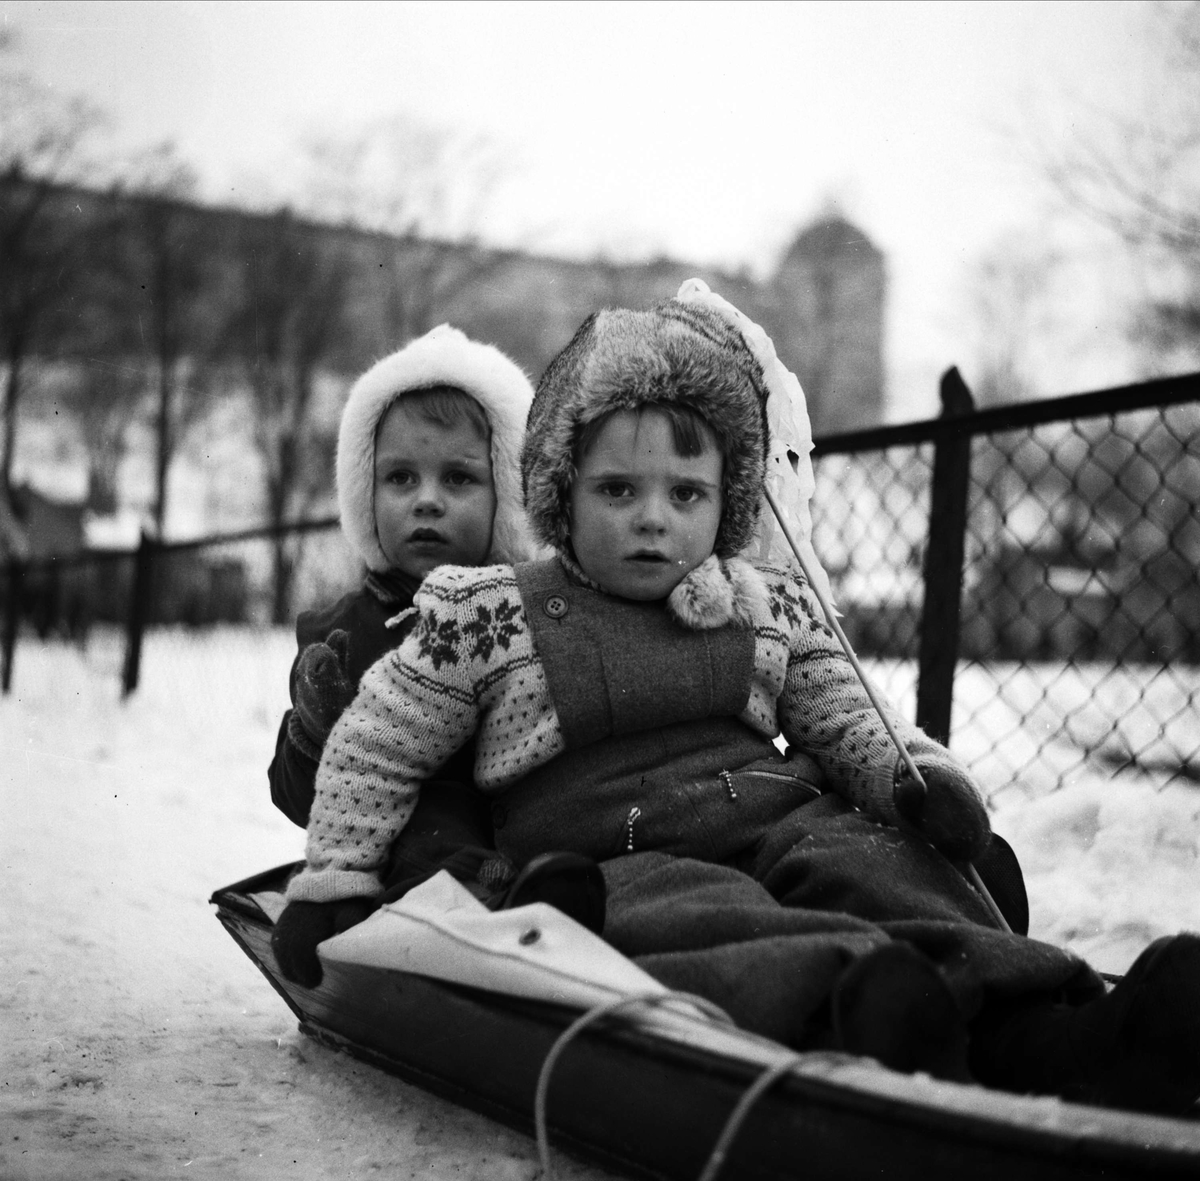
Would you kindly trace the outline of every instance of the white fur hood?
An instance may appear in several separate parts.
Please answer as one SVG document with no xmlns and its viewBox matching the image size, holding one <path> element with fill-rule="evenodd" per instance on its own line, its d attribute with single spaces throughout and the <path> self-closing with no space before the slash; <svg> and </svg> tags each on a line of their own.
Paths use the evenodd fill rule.
<svg viewBox="0 0 1200 1181">
<path fill-rule="evenodd" d="M 338 429 L 337 486 L 342 528 L 349 542 L 371 571 L 384 571 L 389 565 L 376 536 L 374 509 L 374 461 L 376 428 L 383 415 L 400 394 L 437 385 L 455 386 L 473 397 L 485 412 L 491 426 L 491 457 L 497 504 L 487 564 L 525 561 L 540 555 L 524 518 L 519 468 L 527 415 L 534 394 L 531 384 L 524 372 L 497 347 L 470 340 L 463 332 L 444 324 L 376 363 L 353 384 Z"/>
</svg>

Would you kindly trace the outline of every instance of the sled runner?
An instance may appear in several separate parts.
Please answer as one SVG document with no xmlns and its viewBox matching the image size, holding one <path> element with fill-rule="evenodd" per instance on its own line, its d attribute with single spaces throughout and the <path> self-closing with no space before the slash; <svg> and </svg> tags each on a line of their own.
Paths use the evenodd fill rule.
<svg viewBox="0 0 1200 1181">
<path fill-rule="evenodd" d="M 798 1054 L 766 1039 L 717 1024 L 701 1013 L 674 1002 L 655 1007 L 641 1006 L 587 1027 L 564 1047 L 547 1082 L 546 1118 L 552 1144 L 634 1176 L 694 1180 L 704 1168 L 723 1125 L 746 1091 L 771 1067 L 786 1071 L 758 1098 L 732 1141 L 721 1176 L 754 1180 L 882 1178 L 1071 1181 L 1200 1176 L 1200 1121 L 1126 1113 L 896 1073 L 867 1060 L 829 1052 Z M 218 918 L 297 1016 L 303 1033 L 438 1094 L 527 1132 L 532 1129 L 538 1077 L 557 1039 L 584 1011 L 624 995 L 662 994 L 665 990 L 596 937 L 545 905 L 490 913 L 444 874 L 321 946 L 324 980 L 315 990 L 292 984 L 279 973 L 270 946 L 273 919 L 283 909 L 282 891 L 294 866 L 283 866 L 214 892 Z"/>
</svg>

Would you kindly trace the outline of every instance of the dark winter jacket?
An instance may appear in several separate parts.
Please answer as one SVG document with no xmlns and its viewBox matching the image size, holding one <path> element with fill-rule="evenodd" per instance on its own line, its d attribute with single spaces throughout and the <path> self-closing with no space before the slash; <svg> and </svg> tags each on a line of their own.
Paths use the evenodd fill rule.
<svg viewBox="0 0 1200 1181">
<path fill-rule="evenodd" d="M 385 622 L 412 605 L 416 584 L 394 575 L 384 577 L 369 575 L 361 589 L 347 594 L 332 605 L 301 613 L 296 626 L 298 649 L 289 679 L 289 693 L 294 704 L 296 669 L 300 655 L 308 645 L 326 641 L 334 631 L 344 630 L 349 637 L 347 674 L 356 685 L 365 671 L 383 655 L 400 644 L 411 629 L 412 619 L 404 620 L 398 627 L 388 628 Z M 268 771 L 273 803 L 292 821 L 303 828 L 307 825 L 313 800 L 318 761 L 288 737 L 293 710 L 287 710 L 279 728 L 275 755 Z M 469 784 L 472 778 L 473 746 L 457 753 L 444 770 L 443 777 Z"/>
</svg>

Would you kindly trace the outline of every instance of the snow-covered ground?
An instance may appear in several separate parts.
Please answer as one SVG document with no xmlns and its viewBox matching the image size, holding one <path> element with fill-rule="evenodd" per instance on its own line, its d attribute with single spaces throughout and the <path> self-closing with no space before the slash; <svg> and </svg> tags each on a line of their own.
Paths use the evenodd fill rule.
<svg viewBox="0 0 1200 1181">
<path fill-rule="evenodd" d="M 127 703 L 119 700 L 120 643 L 115 636 L 95 635 L 87 652 L 27 640 L 18 647 L 12 695 L 0 700 L 0 964 L 0 1175 L 7 1179 L 208 1177 L 305 1179 L 374 1176 L 526 1181 L 538 1172 L 532 1141 L 300 1037 L 290 1012 L 216 921 L 207 899 L 214 888 L 301 855 L 303 834 L 273 810 L 265 780 L 293 650 L 288 633 L 229 631 L 201 635 L 150 634 L 144 654 L 142 689 Z M 1050 792 L 997 791 L 995 825 L 1015 845 L 1029 878 L 1034 934 L 1079 949 L 1100 969 L 1121 972 L 1152 937 L 1186 927 L 1200 930 L 1200 788 L 1096 771 Z M 561 1175 L 591 1180 L 609 1175 L 559 1157 Z"/>
</svg>

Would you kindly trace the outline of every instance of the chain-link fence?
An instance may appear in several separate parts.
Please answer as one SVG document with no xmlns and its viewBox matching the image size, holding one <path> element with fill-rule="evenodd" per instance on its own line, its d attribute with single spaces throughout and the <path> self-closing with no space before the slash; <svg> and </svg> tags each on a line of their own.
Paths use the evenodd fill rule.
<svg viewBox="0 0 1200 1181">
<path fill-rule="evenodd" d="M 829 572 L 847 633 L 893 701 L 959 752 L 992 796 L 1011 788 L 1040 793 L 1092 773 L 1139 775 L 1157 787 L 1178 780 L 1200 783 L 1200 515 L 1200 375 L 1049 401 L 975 412 L 956 372 L 943 381 L 943 415 L 939 420 L 817 440 L 814 542 Z"/>
<path fill-rule="evenodd" d="M 948 740 L 993 797 L 1015 786 L 1034 793 L 1054 789 L 1092 772 L 1142 776 L 1155 786 L 1182 779 L 1200 783 L 1200 516 L 1200 375 L 1038 403 L 975 411 L 955 370 L 943 379 L 943 415 L 939 419 L 820 439 L 815 450 L 814 543 L 829 573 L 847 634 L 883 691 L 931 733 Z M 197 629 L 224 624 L 259 628 L 281 623 L 357 584 L 362 572 L 332 519 L 162 546 L 145 539 L 136 553 L 89 554 L 0 568 L 3 687 L 10 685 L 19 635 L 82 639 L 98 630 L 125 635 L 121 675 L 126 693 L 138 686 L 142 634 L 148 626 L 192 644 Z M 155 643 L 155 659 L 169 659 L 170 644 Z"/>
</svg>

